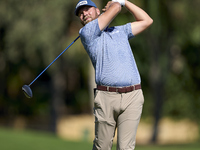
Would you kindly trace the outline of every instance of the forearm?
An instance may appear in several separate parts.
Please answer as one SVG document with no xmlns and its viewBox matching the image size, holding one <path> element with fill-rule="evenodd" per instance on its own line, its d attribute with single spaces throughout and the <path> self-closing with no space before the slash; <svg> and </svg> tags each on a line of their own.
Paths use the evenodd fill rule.
<svg viewBox="0 0 200 150">
<path fill-rule="evenodd" d="M 146 29 L 153 23 L 153 19 L 143 10 L 134 4 L 127 0 L 125 0 L 125 6 L 130 12 L 134 17 L 136 21 L 133 21 L 131 24 L 132 31 L 133 35 L 136 35 L 140 33 Z"/>
<path fill-rule="evenodd" d="M 121 10 L 121 7 L 119 3 L 114 3 L 111 1 L 109 1 L 103 10 L 104 12 L 101 16 L 100 15 L 98 19 L 100 30 L 101 30 L 105 29 L 117 15 Z"/>
<path fill-rule="evenodd" d="M 136 21 L 152 21 L 152 20 L 146 12 L 134 4 L 127 0 L 125 0 L 125 6 L 134 17 L 135 17 Z"/>
</svg>

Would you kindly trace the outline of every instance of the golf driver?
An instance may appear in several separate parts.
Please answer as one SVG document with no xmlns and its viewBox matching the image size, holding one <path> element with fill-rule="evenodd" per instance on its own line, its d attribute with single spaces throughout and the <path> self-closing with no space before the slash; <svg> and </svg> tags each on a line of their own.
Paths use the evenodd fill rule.
<svg viewBox="0 0 200 150">
<path fill-rule="evenodd" d="M 66 49 L 62 51 L 63 52 L 59 54 L 61 55 L 59 55 L 45 68 L 32 82 L 28 85 L 24 85 L 22 86 L 22 90 L 27 98 L 32 98 L 33 96 L 33 95 L 32 91 L 30 87 L 44 72 L 58 59 L 71 45 L 81 36 L 78 36 Z"/>
</svg>

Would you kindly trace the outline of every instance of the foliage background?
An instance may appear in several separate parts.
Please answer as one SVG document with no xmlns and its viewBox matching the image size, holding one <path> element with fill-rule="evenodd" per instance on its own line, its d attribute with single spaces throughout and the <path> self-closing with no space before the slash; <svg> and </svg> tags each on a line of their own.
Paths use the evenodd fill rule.
<svg viewBox="0 0 200 150">
<path fill-rule="evenodd" d="M 54 0 L 1 0 L 0 3 L 0 125 L 13 126 L 15 119 L 20 116 L 26 118 L 27 122 L 27 128 L 55 131 L 56 121 L 60 116 L 71 114 L 76 114 L 91 113 L 92 89 L 91 84 L 92 80 L 90 60 L 79 40 L 52 65 L 31 87 L 35 96 L 31 99 L 27 99 L 22 93 L 21 88 L 24 84 L 28 84 L 74 40 L 78 35 L 78 31 L 82 27 L 74 13 L 75 6 L 78 1 Z M 143 118 L 150 117 L 154 118 L 154 133 L 152 136 L 152 141 L 156 141 L 157 135 L 157 126 L 160 118 L 167 116 L 176 119 L 188 118 L 194 121 L 200 125 L 200 98 L 199 94 L 200 86 L 200 61 L 199 57 L 200 51 L 200 19 L 199 9 L 200 1 L 196 0 L 191 1 L 185 0 L 149 0 L 147 1 L 131 0 L 146 11 L 154 20 L 153 25 L 147 30 L 134 38 L 130 42 L 141 76 L 143 89 L 145 97 L 145 103 L 143 113 Z M 120 25 L 128 22 L 133 21 L 133 17 L 124 7 L 122 11 L 112 23 L 112 25 Z M 94 0 L 99 8 L 103 7 L 107 1 L 103 0 Z"/>
</svg>

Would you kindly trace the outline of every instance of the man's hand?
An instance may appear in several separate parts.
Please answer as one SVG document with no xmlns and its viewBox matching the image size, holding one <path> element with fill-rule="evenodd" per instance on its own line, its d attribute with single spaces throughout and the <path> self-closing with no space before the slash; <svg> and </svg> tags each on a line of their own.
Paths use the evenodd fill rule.
<svg viewBox="0 0 200 150">
<path fill-rule="evenodd" d="M 101 10 L 104 12 L 106 12 L 114 2 L 113 1 L 109 1 L 106 6 Z"/>
</svg>

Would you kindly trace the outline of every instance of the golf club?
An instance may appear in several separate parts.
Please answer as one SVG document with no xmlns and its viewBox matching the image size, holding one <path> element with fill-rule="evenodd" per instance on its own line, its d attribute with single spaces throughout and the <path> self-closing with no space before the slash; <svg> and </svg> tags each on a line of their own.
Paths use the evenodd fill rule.
<svg viewBox="0 0 200 150">
<path fill-rule="evenodd" d="M 32 98 L 33 96 L 33 95 L 32 91 L 30 87 L 44 72 L 58 59 L 71 45 L 81 36 L 78 36 L 66 49 L 61 52 L 63 53 L 61 53 L 47 66 L 34 80 L 28 85 L 24 85 L 22 86 L 22 90 L 27 98 Z"/>
</svg>

